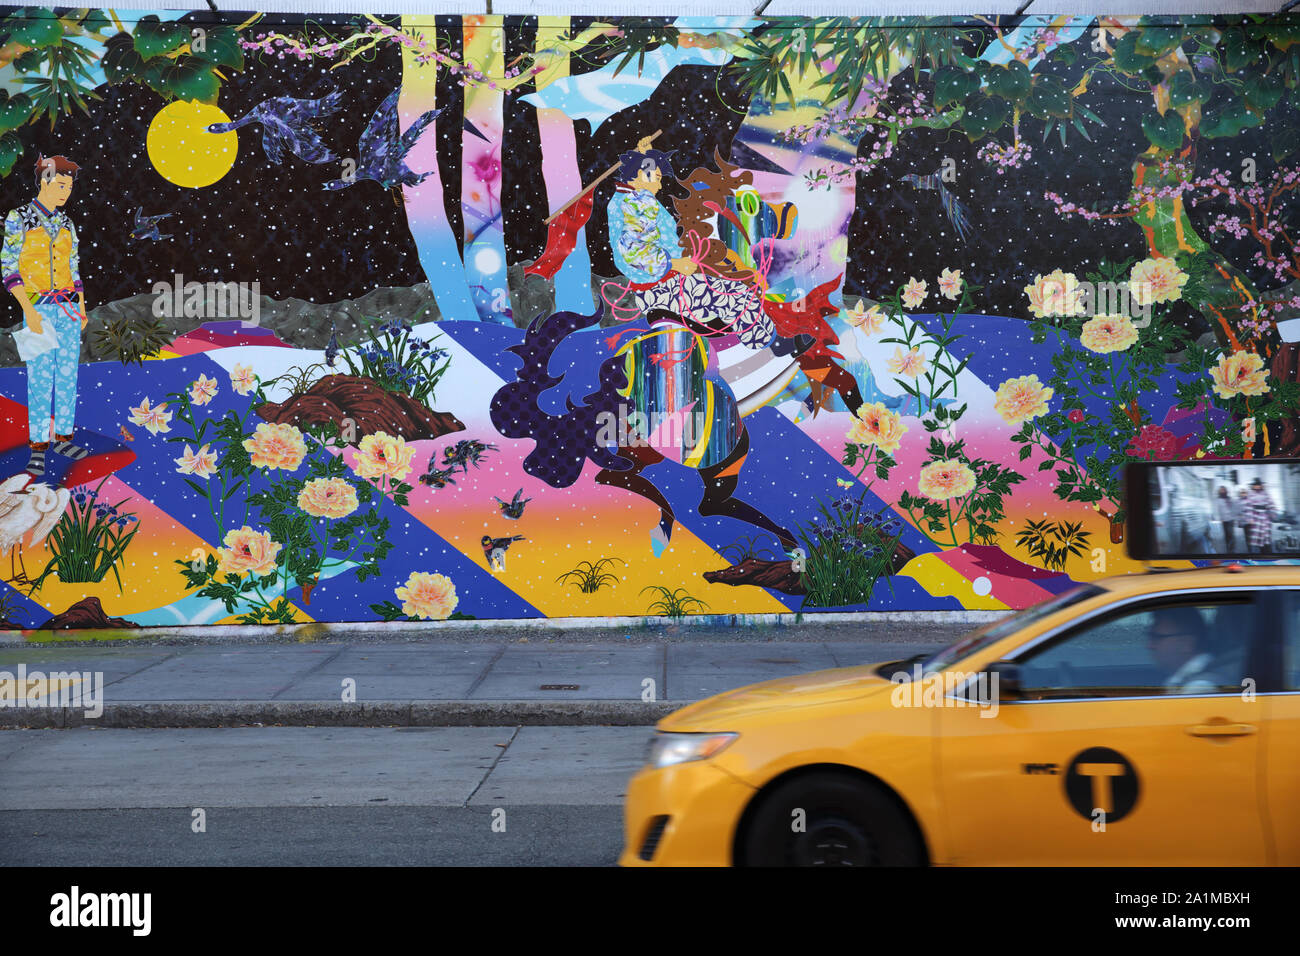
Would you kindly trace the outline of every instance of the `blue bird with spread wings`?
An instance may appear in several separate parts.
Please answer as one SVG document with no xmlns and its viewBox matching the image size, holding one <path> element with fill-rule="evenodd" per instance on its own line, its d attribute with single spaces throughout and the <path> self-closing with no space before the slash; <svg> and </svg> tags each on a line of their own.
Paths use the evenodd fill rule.
<svg viewBox="0 0 1300 956">
<path fill-rule="evenodd" d="M 911 174 L 902 177 L 902 182 L 908 182 L 916 189 L 937 191 L 945 213 L 956 231 L 959 239 L 965 242 L 971 227 L 964 206 L 944 185 L 940 171 L 924 177 Z"/>
<path fill-rule="evenodd" d="M 357 168 L 351 176 L 324 183 L 324 189 L 341 190 L 367 179 L 378 182 L 385 190 L 418 185 L 433 172 L 416 174 L 405 163 L 405 157 L 415 145 L 423 132 L 442 111 L 437 109 L 426 112 L 416 119 L 404 133 L 400 132 L 397 105 L 400 86 L 388 96 L 375 112 L 358 140 Z"/>
<path fill-rule="evenodd" d="M 277 97 L 264 100 L 243 116 L 231 122 L 210 124 L 207 128 L 210 133 L 224 133 L 252 124 L 262 124 L 262 148 L 268 160 L 275 165 L 283 164 L 285 148 L 307 162 L 316 164 L 334 161 L 337 157 L 324 142 L 313 124 L 338 112 L 342 105 L 342 91 L 335 91 L 320 99 L 304 99 L 292 97 Z"/>
<path fill-rule="evenodd" d="M 144 216 L 142 207 L 137 207 L 134 213 L 134 220 L 132 232 L 132 238 L 138 241 L 150 240 L 159 241 L 173 237 L 169 234 L 161 234 L 159 223 L 164 219 L 172 215 L 172 213 L 166 213 L 153 216 Z"/>
</svg>

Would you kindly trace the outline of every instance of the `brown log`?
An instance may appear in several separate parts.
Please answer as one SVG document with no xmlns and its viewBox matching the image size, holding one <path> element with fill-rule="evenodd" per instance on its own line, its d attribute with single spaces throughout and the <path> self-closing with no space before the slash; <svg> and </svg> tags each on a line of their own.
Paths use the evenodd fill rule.
<svg viewBox="0 0 1300 956">
<path fill-rule="evenodd" d="M 313 383 L 307 391 L 280 403 L 269 402 L 257 407 L 256 412 L 268 422 L 288 423 L 300 428 L 332 421 L 342 435 L 345 431 L 345 422 L 350 419 L 354 423 L 357 440 L 367 435 L 382 432 L 408 440 L 435 439 L 456 431 L 463 431 L 465 427 L 453 414 L 433 411 L 406 394 L 385 391 L 370 379 L 348 375 L 327 375 Z"/>
</svg>

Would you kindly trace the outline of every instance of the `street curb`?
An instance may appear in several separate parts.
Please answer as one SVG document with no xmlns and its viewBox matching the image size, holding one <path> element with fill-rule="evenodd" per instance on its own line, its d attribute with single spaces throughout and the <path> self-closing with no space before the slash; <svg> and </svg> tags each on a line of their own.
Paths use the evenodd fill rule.
<svg viewBox="0 0 1300 956">
<path fill-rule="evenodd" d="M 931 611 L 886 611 L 762 614 L 712 614 L 677 617 L 592 617 L 430 621 L 356 622 L 314 622 L 292 625 L 219 625 L 134 628 L 0 631 L 0 646 L 33 643 L 86 643 L 109 647 L 120 641 L 128 643 L 166 642 L 189 643 L 304 643 L 342 639 L 391 641 L 445 638 L 490 639 L 501 632 L 587 632 L 594 638 L 601 631 L 638 632 L 638 636 L 710 629 L 734 629 L 757 636 L 788 628 L 856 624 L 868 628 L 879 625 L 908 624 L 924 626 L 981 625 L 1014 613 L 1007 610 L 939 610 Z"/>
<path fill-rule="evenodd" d="M 104 704 L 100 717 L 86 717 L 84 707 L 0 707 L 0 729 L 24 729 L 112 728 L 117 729 L 167 728 L 172 729 L 267 726 L 326 727 L 386 727 L 543 726 L 649 726 L 673 712 L 687 706 L 688 701 L 660 702 L 593 700 L 544 701 L 506 700 L 424 700 L 345 704 L 331 701 L 189 701 Z"/>
</svg>

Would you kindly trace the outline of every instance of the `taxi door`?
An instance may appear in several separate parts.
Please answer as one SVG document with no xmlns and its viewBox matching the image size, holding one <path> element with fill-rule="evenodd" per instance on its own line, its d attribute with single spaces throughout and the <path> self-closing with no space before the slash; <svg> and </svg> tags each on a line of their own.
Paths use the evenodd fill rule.
<svg viewBox="0 0 1300 956">
<path fill-rule="evenodd" d="M 1260 791 L 1263 708 L 1247 679 L 1256 664 L 1263 615 L 1252 591 L 1220 588 L 1126 600 L 1002 655 L 1018 672 L 1021 697 L 995 696 L 996 706 L 969 706 L 968 696 L 949 695 L 939 713 L 939 775 L 953 863 L 964 865 L 1259 865 L 1269 862 Z"/>
<path fill-rule="evenodd" d="M 1274 849 L 1273 863 L 1288 866 L 1300 866 L 1300 770 L 1300 590 L 1278 591 L 1278 599 L 1283 605 L 1275 657 L 1277 678 L 1262 697 L 1264 705 L 1269 714 L 1264 756 L 1268 822 Z"/>
</svg>

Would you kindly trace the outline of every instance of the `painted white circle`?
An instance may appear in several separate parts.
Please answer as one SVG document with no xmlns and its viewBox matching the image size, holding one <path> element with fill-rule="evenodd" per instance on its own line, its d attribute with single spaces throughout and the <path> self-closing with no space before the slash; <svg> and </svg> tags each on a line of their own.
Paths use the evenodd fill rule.
<svg viewBox="0 0 1300 956">
<path fill-rule="evenodd" d="M 972 588 L 975 594 L 979 596 L 986 596 L 990 594 L 992 590 L 992 584 L 989 578 L 984 575 L 975 579 L 972 583 Z"/>
<path fill-rule="evenodd" d="M 497 251 L 491 248 L 485 248 L 478 251 L 474 257 L 474 264 L 480 273 L 489 275 L 497 272 L 501 266 L 501 259 Z"/>
</svg>

